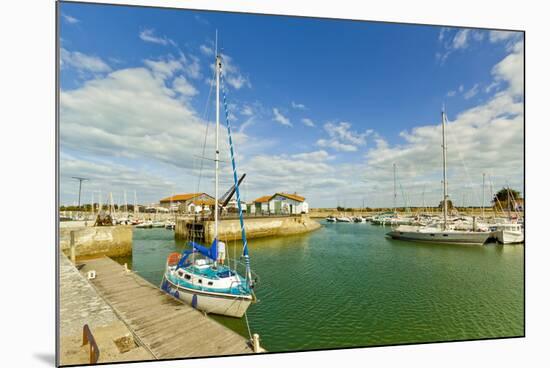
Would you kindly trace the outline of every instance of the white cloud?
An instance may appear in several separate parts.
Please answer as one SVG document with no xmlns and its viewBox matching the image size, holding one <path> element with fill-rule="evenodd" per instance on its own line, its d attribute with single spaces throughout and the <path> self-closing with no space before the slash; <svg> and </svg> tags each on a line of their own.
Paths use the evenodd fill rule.
<svg viewBox="0 0 550 368">
<path fill-rule="evenodd" d="M 308 118 L 304 118 L 300 120 L 302 121 L 302 123 L 307 126 L 310 127 L 315 127 L 315 123 L 310 119 Z"/>
<path fill-rule="evenodd" d="M 523 75 L 524 66 L 523 59 L 523 41 L 519 41 L 513 45 L 513 52 L 511 53 L 496 65 L 492 68 L 492 74 L 495 78 L 496 81 L 504 81 L 508 83 L 510 91 L 514 96 L 523 96 L 523 86 L 524 82 Z"/>
<path fill-rule="evenodd" d="M 162 79 L 169 78 L 173 76 L 175 72 L 182 69 L 182 65 L 179 61 L 171 59 L 173 60 L 160 60 L 156 61 L 150 60 L 145 60 L 144 63 L 147 66 L 157 75 Z"/>
<path fill-rule="evenodd" d="M 479 84 L 475 84 L 473 87 L 466 92 L 464 94 L 464 98 L 468 100 L 469 99 L 477 95 L 479 91 Z"/>
<path fill-rule="evenodd" d="M 273 108 L 273 112 L 274 116 L 273 120 L 274 120 L 282 125 L 291 127 L 293 126 L 289 119 L 282 114 L 277 108 Z"/>
<path fill-rule="evenodd" d="M 520 35 L 521 35 L 521 32 L 505 31 L 490 31 L 489 34 L 489 38 L 490 42 L 494 43 L 498 42 L 511 40 L 514 39 Z"/>
<path fill-rule="evenodd" d="M 454 97 L 456 95 L 456 91 L 455 90 L 451 90 L 447 92 L 447 96 L 450 97 Z"/>
<path fill-rule="evenodd" d="M 80 22 L 80 20 L 74 17 L 67 14 L 62 14 L 63 19 L 68 23 L 71 24 L 75 24 Z"/>
<path fill-rule="evenodd" d="M 373 133 L 373 131 L 369 130 L 363 133 L 358 133 L 351 130 L 351 124 L 347 122 L 340 122 L 337 124 L 329 122 L 323 125 L 324 129 L 329 135 L 329 139 L 320 139 L 315 143 L 321 147 L 331 148 L 338 151 L 349 152 L 357 151 L 358 146 L 365 145 L 367 136 Z"/>
<path fill-rule="evenodd" d="M 180 61 L 182 62 L 185 73 L 191 78 L 195 79 L 199 79 L 202 77 L 199 59 L 195 56 L 191 54 L 186 55 L 180 52 Z"/>
<path fill-rule="evenodd" d="M 464 86 L 461 84 L 458 89 L 459 92 L 462 93 L 464 89 Z"/>
<path fill-rule="evenodd" d="M 468 38 L 470 31 L 469 29 L 460 29 L 455 35 L 452 42 L 452 48 L 455 49 L 463 49 L 468 47 Z"/>
<path fill-rule="evenodd" d="M 252 86 L 248 77 L 243 75 L 238 68 L 234 63 L 233 59 L 228 55 L 222 53 L 222 72 L 228 85 L 238 90 L 245 86 L 251 88 Z M 212 64 L 211 68 L 214 68 L 214 65 Z"/>
<path fill-rule="evenodd" d="M 303 104 L 294 102 L 293 100 L 291 103 L 291 106 L 295 109 L 305 110 L 306 108 L 307 107 Z"/>
<path fill-rule="evenodd" d="M 62 67 L 71 67 L 78 70 L 90 72 L 94 73 L 98 73 L 107 72 L 111 70 L 110 66 L 99 57 L 86 55 L 77 51 L 69 51 L 61 47 L 60 56 L 60 63 Z"/>
<path fill-rule="evenodd" d="M 172 40 L 164 36 L 162 37 L 156 36 L 155 33 L 154 29 L 146 29 L 142 31 L 141 31 L 139 35 L 140 39 L 146 42 L 148 42 L 162 45 L 166 46 L 168 45 L 177 46 L 177 44 Z"/>
<path fill-rule="evenodd" d="M 252 107 L 248 105 L 244 105 L 241 110 L 240 113 L 241 115 L 246 116 L 251 116 L 253 115 L 253 111 Z"/>
<path fill-rule="evenodd" d="M 190 97 L 194 96 L 198 94 L 198 92 L 193 85 L 190 84 L 184 76 L 179 76 L 173 80 L 173 89 L 177 92 L 184 96 L 189 97 Z"/>
<path fill-rule="evenodd" d="M 200 45 L 200 50 L 204 55 L 208 56 L 212 56 L 214 55 L 214 51 L 211 47 L 204 45 Z"/>
</svg>

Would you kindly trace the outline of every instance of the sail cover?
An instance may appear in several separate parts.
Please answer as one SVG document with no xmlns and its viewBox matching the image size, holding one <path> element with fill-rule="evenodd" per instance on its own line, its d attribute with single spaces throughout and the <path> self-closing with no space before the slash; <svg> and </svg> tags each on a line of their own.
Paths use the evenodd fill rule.
<svg viewBox="0 0 550 368">
<path fill-rule="evenodd" d="M 218 253 L 217 240 L 215 238 L 210 247 L 206 247 L 192 241 L 188 243 L 193 247 L 193 249 L 197 251 L 201 254 L 215 261 L 218 257 Z"/>
</svg>

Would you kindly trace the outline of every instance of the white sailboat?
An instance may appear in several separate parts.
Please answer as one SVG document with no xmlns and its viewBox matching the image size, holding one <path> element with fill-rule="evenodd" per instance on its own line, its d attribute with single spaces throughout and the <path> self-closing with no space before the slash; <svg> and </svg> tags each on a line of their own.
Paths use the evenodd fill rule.
<svg viewBox="0 0 550 368">
<path fill-rule="evenodd" d="M 216 52 L 216 122 L 215 139 L 216 143 L 215 158 L 215 189 L 214 240 L 209 248 L 192 241 L 188 243 L 192 248 L 180 253 L 173 253 L 168 256 L 164 275 L 161 285 L 162 290 L 204 312 L 224 315 L 239 318 L 243 316 L 251 303 L 255 301 L 255 295 L 253 291 L 254 283 L 251 272 L 247 241 L 241 204 L 239 187 L 229 120 L 227 120 L 227 125 L 234 181 L 243 245 L 243 257 L 245 261 L 245 275 L 241 276 L 236 269 L 223 264 L 225 257 L 225 244 L 218 239 L 219 195 L 219 117 L 220 87 L 220 78 L 222 70 L 222 57 Z M 226 120 L 228 118 L 226 107 Z M 223 250 L 224 256 L 220 255 Z"/>
<path fill-rule="evenodd" d="M 399 226 L 387 234 L 391 238 L 400 240 L 455 244 L 464 244 L 481 245 L 487 242 L 493 235 L 491 231 L 477 230 L 474 223 L 472 231 L 464 230 L 457 230 L 448 225 L 448 209 L 447 178 L 447 150 L 445 129 L 446 121 L 446 115 L 444 109 L 442 112 L 442 134 L 443 166 L 443 187 L 444 191 L 443 200 L 443 223 L 427 226 L 413 226 L 403 225 Z"/>
</svg>

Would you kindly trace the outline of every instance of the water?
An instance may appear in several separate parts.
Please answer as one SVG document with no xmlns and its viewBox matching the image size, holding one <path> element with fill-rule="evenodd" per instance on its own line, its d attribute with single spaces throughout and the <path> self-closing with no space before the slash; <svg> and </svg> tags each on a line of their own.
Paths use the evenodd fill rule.
<svg viewBox="0 0 550 368">
<path fill-rule="evenodd" d="M 310 234 L 270 239 L 253 239 L 249 242 L 253 269 L 261 276 L 257 292 L 260 302 L 249 307 L 248 317 L 252 331 L 260 334 L 263 346 L 270 351 L 284 351 L 422 342 L 516 336 L 524 335 L 523 281 L 524 245 L 502 246 L 461 246 L 412 243 L 388 239 L 383 236 L 389 229 L 368 224 L 332 223 Z M 162 229 L 135 229 L 134 234 L 132 269 L 157 286 L 161 282 L 166 254 L 184 249 L 186 243 L 173 241 L 173 232 Z M 244 320 L 215 316 L 217 320 L 244 336 L 248 336 Z M 239 254 L 241 245 L 228 244 L 228 255 Z"/>
</svg>

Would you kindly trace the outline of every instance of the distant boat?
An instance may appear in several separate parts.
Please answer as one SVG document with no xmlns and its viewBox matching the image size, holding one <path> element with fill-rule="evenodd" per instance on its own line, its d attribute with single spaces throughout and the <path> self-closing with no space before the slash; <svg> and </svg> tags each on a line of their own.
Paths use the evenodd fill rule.
<svg viewBox="0 0 550 368">
<path fill-rule="evenodd" d="M 156 222 L 152 222 L 151 227 L 154 228 L 164 228 L 165 226 L 165 222 L 161 221 L 154 221 Z"/>
<path fill-rule="evenodd" d="M 509 244 L 524 243 L 524 232 L 521 224 L 513 223 L 504 223 L 502 224 L 497 224 L 494 228 L 493 232 L 498 242 L 504 244 Z"/>
<path fill-rule="evenodd" d="M 343 216 L 339 216 L 341 217 L 337 217 L 336 220 L 338 222 L 342 222 L 351 223 L 352 221 L 349 217 Z"/>
<path fill-rule="evenodd" d="M 334 216 L 330 215 L 331 216 L 328 216 L 325 220 L 328 222 L 336 222 L 336 218 Z"/>
<path fill-rule="evenodd" d="M 153 226 L 153 222 L 151 220 L 147 220 L 147 221 L 142 222 L 134 226 L 137 228 L 152 228 Z"/>
<path fill-rule="evenodd" d="M 392 231 L 386 234 L 391 238 L 396 239 L 412 241 L 457 244 L 464 244 L 481 245 L 487 242 L 493 236 L 492 232 L 484 230 L 476 230 L 475 222 L 473 225 L 473 231 L 463 230 L 457 230 L 449 226 L 448 221 L 447 169 L 447 155 L 447 150 L 445 130 L 446 116 L 445 111 L 442 111 L 442 134 L 443 166 L 443 186 L 444 190 L 443 199 L 443 223 L 439 225 L 419 226 L 400 225 Z"/>
<path fill-rule="evenodd" d="M 167 221 L 164 226 L 166 230 L 167 229 L 170 230 L 174 230 L 175 228 L 175 222 L 173 221 Z"/>
</svg>

